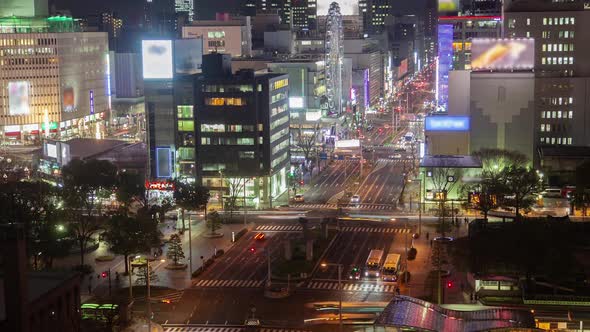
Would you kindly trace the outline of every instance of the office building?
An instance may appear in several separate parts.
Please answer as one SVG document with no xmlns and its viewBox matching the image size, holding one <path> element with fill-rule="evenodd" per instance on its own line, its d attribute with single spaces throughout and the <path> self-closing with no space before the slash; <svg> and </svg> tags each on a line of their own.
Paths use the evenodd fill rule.
<svg viewBox="0 0 590 332">
<path fill-rule="evenodd" d="M 273 13 L 277 13 L 280 18 L 281 24 L 291 25 L 291 0 L 242 0 L 241 7 L 241 15 L 246 16 L 257 16 L 261 14 Z"/>
<path fill-rule="evenodd" d="M 393 5 L 391 0 L 366 0 L 366 11 L 364 14 L 365 34 L 368 34 L 370 36 L 377 35 L 381 34 L 384 30 L 385 26 L 386 18 L 392 14 Z"/>
<path fill-rule="evenodd" d="M 590 56 L 590 12 L 584 9 L 584 1 L 541 2 L 509 1 L 505 3 L 505 16 L 504 29 L 507 37 L 529 37 L 535 39 L 534 54 L 535 78 L 535 134 L 536 152 L 544 147 L 575 146 L 590 146 L 590 136 L 586 130 L 590 125 L 590 107 L 587 97 L 586 87 L 590 82 L 590 64 L 587 60 Z M 535 164 L 538 165 L 542 162 L 536 153 Z"/>
<path fill-rule="evenodd" d="M 144 15 L 143 19 L 144 29 L 152 36 L 157 36 L 169 38 L 173 37 L 175 35 L 176 27 L 176 23 L 175 0 L 145 0 L 144 5 Z"/>
<path fill-rule="evenodd" d="M 11 16 L 22 17 L 41 17 L 48 16 L 48 0 L 4 0 L 0 2 L 0 17 L 7 17 Z"/>
<path fill-rule="evenodd" d="M 194 11 L 194 1 L 196 0 L 175 0 L 175 12 L 178 13 L 186 13 L 188 17 L 189 22 L 193 20 L 195 14 Z"/>
<path fill-rule="evenodd" d="M 317 4 L 316 0 L 290 0 L 291 20 L 291 25 L 294 30 L 299 31 L 309 31 L 317 29 Z"/>
<path fill-rule="evenodd" d="M 357 93 L 364 93 L 364 103 L 362 106 L 366 110 L 372 107 L 376 107 L 379 103 L 380 98 L 383 97 L 384 86 L 383 59 L 383 55 L 375 41 L 368 39 L 344 39 L 343 47 L 344 53 L 344 58 L 350 58 L 352 62 L 353 76 L 353 85 L 355 85 L 355 77 L 359 78 L 358 70 L 368 70 L 363 72 L 362 80 L 367 82 L 368 91 L 362 90 L 357 90 Z M 357 70 L 357 74 L 353 73 Z"/>
<path fill-rule="evenodd" d="M 204 54 L 217 53 L 224 53 L 229 54 L 233 57 L 250 57 L 252 54 L 252 41 L 250 17 L 241 17 L 231 19 L 227 16 L 220 16 L 218 20 L 204 20 L 194 21 L 189 25 L 182 27 L 182 38 L 203 38 Z"/>
<path fill-rule="evenodd" d="M 39 143 L 41 138 L 50 137 L 68 138 L 77 136 L 102 137 L 105 131 L 105 121 L 109 121 L 110 99 L 110 80 L 107 33 L 101 32 L 79 32 L 77 21 L 69 17 L 38 17 L 0 18 L 0 52 L 3 64 L 0 85 L 6 87 L 0 91 L 0 135 L 0 139 L 25 143 Z"/>
</svg>

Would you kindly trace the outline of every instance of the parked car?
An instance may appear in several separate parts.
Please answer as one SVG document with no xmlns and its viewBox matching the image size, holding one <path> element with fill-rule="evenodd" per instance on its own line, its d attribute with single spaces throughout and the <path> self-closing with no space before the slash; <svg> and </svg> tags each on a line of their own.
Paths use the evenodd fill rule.
<svg viewBox="0 0 590 332">
<path fill-rule="evenodd" d="M 304 196 L 301 194 L 296 194 L 294 197 L 294 201 L 297 202 L 302 203 L 306 200 L 304 200 Z"/>
</svg>

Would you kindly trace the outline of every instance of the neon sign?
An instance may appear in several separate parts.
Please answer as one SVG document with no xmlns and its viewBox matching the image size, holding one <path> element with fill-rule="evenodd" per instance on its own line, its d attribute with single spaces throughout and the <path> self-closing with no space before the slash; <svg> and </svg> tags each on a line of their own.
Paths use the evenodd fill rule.
<svg viewBox="0 0 590 332">
<path fill-rule="evenodd" d="M 172 182 L 164 181 L 150 181 L 146 180 L 145 183 L 145 188 L 148 190 L 154 190 L 173 191 L 174 189 L 174 185 Z"/>
</svg>

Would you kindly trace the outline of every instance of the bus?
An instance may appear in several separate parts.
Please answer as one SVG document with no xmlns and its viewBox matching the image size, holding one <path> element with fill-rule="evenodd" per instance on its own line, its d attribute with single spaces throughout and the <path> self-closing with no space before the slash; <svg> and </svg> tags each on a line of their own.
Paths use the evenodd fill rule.
<svg viewBox="0 0 590 332">
<path fill-rule="evenodd" d="M 381 266 L 381 262 L 383 255 L 383 250 L 376 249 L 372 249 L 374 250 L 371 250 L 367 259 L 365 269 L 365 277 L 379 277 L 380 275 Z"/>
<path fill-rule="evenodd" d="M 383 263 L 382 276 L 383 281 L 397 281 L 397 277 L 400 266 L 400 254 L 391 253 L 386 256 L 385 262 Z"/>
<path fill-rule="evenodd" d="M 81 305 L 81 318 L 84 320 L 113 321 L 116 321 L 119 317 L 119 306 L 116 304 L 102 304 L 90 303 L 86 303 Z"/>
</svg>

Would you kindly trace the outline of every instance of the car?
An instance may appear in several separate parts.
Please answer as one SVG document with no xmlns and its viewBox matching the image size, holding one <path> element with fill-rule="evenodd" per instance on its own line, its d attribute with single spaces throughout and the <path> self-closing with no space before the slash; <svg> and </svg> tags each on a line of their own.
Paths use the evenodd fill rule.
<svg viewBox="0 0 590 332">
<path fill-rule="evenodd" d="M 361 203 L 360 202 L 361 200 L 359 195 L 353 195 L 350 200 L 350 203 L 355 204 Z"/>
<path fill-rule="evenodd" d="M 294 200 L 295 202 L 299 202 L 303 203 L 305 200 L 304 201 L 304 196 L 301 194 L 297 194 L 294 196 Z"/>
<path fill-rule="evenodd" d="M 353 266 L 351 270 L 349 275 L 349 279 L 354 280 L 360 280 L 361 274 L 360 268 L 356 266 Z"/>
<path fill-rule="evenodd" d="M 389 158 L 394 159 L 398 159 L 402 158 L 402 155 L 398 153 L 399 154 L 390 155 Z"/>
<path fill-rule="evenodd" d="M 257 233 L 254 237 L 254 239 L 260 241 L 265 239 L 265 234 L 263 233 Z"/>
<path fill-rule="evenodd" d="M 405 152 L 407 151 L 403 148 L 398 148 L 394 149 L 394 152 Z"/>
</svg>

